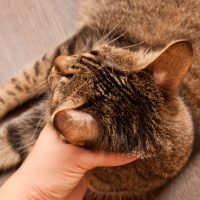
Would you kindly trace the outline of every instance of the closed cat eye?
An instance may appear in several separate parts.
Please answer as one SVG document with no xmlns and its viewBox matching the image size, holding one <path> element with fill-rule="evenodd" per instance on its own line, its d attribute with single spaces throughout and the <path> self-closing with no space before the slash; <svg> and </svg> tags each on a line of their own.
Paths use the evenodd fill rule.
<svg viewBox="0 0 200 200">
<path fill-rule="evenodd" d="M 99 52 L 95 50 L 91 50 L 89 53 L 95 56 L 98 56 L 99 54 Z"/>
<path fill-rule="evenodd" d="M 66 74 L 63 76 L 69 79 L 70 79 L 75 75 L 73 74 Z"/>
</svg>

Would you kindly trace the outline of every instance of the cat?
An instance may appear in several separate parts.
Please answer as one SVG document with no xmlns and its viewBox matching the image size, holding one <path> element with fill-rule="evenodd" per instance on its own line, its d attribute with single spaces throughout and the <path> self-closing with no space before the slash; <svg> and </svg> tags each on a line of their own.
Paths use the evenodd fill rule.
<svg viewBox="0 0 200 200">
<path fill-rule="evenodd" d="M 97 199 L 113 200 L 124 199 L 154 199 L 154 191 L 180 172 L 187 162 L 191 154 L 195 135 L 199 133 L 200 121 L 199 103 L 200 86 L 200 62 L 198 54 L 200 47 L 199 41 L 200 25 L 200 0 L 176 0 L 156 1 L 144 0 L 137 1 L 123 0 L 83 0 L 81 6 L 83 15 L 81 28 L 76 34 L 60 45 L 56 49 L 45 55 L 29 68 L 0 88 L 0 116 L 2 120 L 6 114 L 21 104 L 36 97 L 40 100 L 14 119 L 9 120 L 1 127 L 0 144 L 0 170 L 6 170 L 18 165 L 25 159 L 30 151 L 46 122 L 50 121 L 57 131 L 64 136 L 67 142 L 90 149 L 139 156 L 138 160 L 124 166 L 108 168 L 104 167 L 95 168 L 87 173 L 88 188 L 84 198 L 88 200 Z"/>
</svg>

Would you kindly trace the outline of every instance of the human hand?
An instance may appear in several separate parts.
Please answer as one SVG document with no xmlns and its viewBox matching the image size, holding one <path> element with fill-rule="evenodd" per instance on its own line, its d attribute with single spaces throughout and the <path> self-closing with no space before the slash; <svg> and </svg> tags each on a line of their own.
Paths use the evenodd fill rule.
<svg viewBox="0 0 200 200">
<path fill-rule="evenodd" d="M 83 198 L 86 188 L 84 181 L 84 174 L 89 170 L 98 166 L 116 166 L 128 163 L 137 159 L 136 157 L 128 157 L 116 154 L 107 154 L 100 152 L 94 152 L 69 144 L 65 144 L 60 137 L 60 135 L 48 123 L 41 133 L 33 149 L 23 164 L 11 178 L 4 184 L 0 190 L 0 200 L 17 200 L 15 199 L 25 200 L 78 200 Z"/>
</svg>

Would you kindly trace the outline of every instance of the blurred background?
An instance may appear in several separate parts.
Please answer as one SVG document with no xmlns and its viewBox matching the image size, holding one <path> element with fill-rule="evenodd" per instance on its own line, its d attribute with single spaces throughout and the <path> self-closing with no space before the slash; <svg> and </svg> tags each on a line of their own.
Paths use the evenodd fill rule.
<svg viewBox="0 0 200 200">
<path fill-rule="evenodd" d="M 75 31 L 78 13 L 78 2 L 82 0 L 4 0 L 0 0 L 0 76 L 0 85 L 4 83 L 31 62 L 34 61 L 72 35 Z M 197 155 L 189 164 L 185 170 L 176 178 L 164 188 L 160 195 L 159 200 L 200 200 L 200 155 Z M 2 184 L 6 177 L 5 175 L 0 177 L 0 185 Z"/>
<path fill-rule="evenodd" d="M 0 83 L 2 83 L 9 79 L 13 74 L 15 74 L 26 65 L 32 61 L 34 61 L 45 53 L 59 44 L 72 34 L 75 30 L 75 24 L 78 13 L 77 4 L 78 0 L 41 0 L 43 1 L 35 0 L 0 0 L 0 73 L 1 77 L 0 79 Z"/>
</svg>

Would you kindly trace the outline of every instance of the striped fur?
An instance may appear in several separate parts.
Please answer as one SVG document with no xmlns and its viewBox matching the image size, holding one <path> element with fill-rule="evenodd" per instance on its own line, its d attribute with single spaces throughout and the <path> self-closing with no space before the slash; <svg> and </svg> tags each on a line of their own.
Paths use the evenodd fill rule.
<svg viewBox="0 0 200 200">
<path fill-rule="evenodd" d="M 5 122 L 1 129 L 0 138 L 0 170 L 6 170 L 19 164 L 23 161 L 30 151 L 46 121 L 50 120 L 61 134 L 65 135 L 69 143 L 72 137 L 74 145 L 78 140 L 85 141 L 80 144 L 90 149 L 103 150 L 109 152 L 119 152 L 138 155 L 142 158 L 124 167 L 94 169 L 87 174 L 88 188 L 85 199 L 150 199 L 152 192 L 178 173 L 186 163 L 191 153 L 193 141 L 193 133 L 199 133 L 199 71 L 199 15 L 197 11 L 200 6 L 198 0 L 182 1 L 167 0 L 163 2 L 159 0 L 153 2 L 149 0 L 134 1 L 126 0 L 122 1 L 106 0 L 95 1 L 85 0 L 82 6 L 86 12 L 86 23 L 74 36 L 60 45 L 56 49 L 45 55 L 29 68 L 0 88 L 0 116 L 2 120 L 6 114 L 18 106 L 34 98 L 39 97 L 38 103 L 13 119 Z M 86 137 L 78 135 L 80 131 L 75 124 L 80 118 L 79 113 L 90 115 L 92 121 L 97 122 L 98 128 L 94 130 L 95 137 Z M 183 38 L 192 42 L 194 53 L 194 62 L 188 74 L 188 69 L 191 65 L 192 51 L 191 46 L 185 41 L 179 41 Z M 69 123 L 68 109 L 72 109 L 76 115 L 73 122 Z M 69 125 L 71 129 L 68 134 L 66 131 Z M 65 116 L 58 114 L 64 110 Z M 90 122 L 89 126 L 94 128 Z"/>
</svg>

